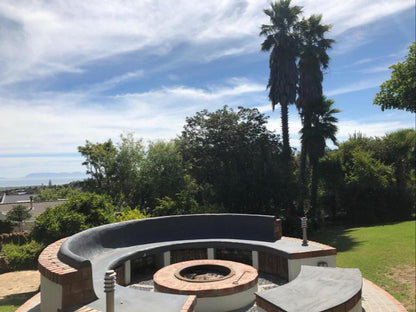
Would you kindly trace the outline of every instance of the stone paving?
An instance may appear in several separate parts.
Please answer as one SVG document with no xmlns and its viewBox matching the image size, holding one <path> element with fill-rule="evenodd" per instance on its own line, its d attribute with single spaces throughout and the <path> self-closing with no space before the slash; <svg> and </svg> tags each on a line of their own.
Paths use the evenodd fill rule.
<svg viewBox="0 0 416 312">
<path fill-rule="evenodd" d="M 363 312 L 406 312 L 407 310 L 393 297 L 388 293 L 376 285 L 369 281 L 363 278 L 362 298 L 362 302 Z M 31 299 L 18 309 L 16 312 L 40 312 L 40 295 L 38 294 Z M 264 285 L 260 286 L 270 287 L 274 286 L 267 283 L 271 282 L 266 279 L 264 281 Z M 253 312 L 257 311 L 256 307 L 254 306 L 245 311 L 249 312 Z M 149 286 L 153 288 L 150 284 Z"/>
<path fill-rule="evenodd" d="M 407 311 L 395 298 L 385 291 L 370 281 L 363 278 L 362 299 L 362 304 L 363 312 L 405 312 Z"/>
</svg>

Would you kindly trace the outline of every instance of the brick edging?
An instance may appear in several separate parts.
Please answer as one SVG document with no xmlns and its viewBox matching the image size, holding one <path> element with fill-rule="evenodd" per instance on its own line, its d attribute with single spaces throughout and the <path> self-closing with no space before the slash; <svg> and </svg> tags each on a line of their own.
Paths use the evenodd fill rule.
<svg viewBox="0 0 416 312">
<path fill-rule="evenodd" d="M 14 312 L 27 312 L 38 305 L 39 306 L 41 293 L 40 292 L 38 293 L 29 299 Z"/>
<path fill-rule="evenodd" d="M 392 302 L 398 310 L 398 311 L 403 312 L 407 312 L 407 311 L 403 305 L 394 297 L 389 293 L 377 285 L 370 281 L 364 278 L 363 277 L 363 281 L 369 285 L 377 290 L 377 291 L 382 293 L 388 300 Z"/>
<path fill-rule="evenodd" d="M 39 256 L 38 261 L 38 268 L 41 274 L 48 279 L 56 283 L 61 285 L 65 283 L 65 279 L 68 279 L 68 274 L 75 274 L 78 270 L 60 261 L 57 256 L 58 252 L 60 248 L 63 243 L 67 238 L 63 238 L 49 245 L 43 250 Z"/>
<path fill-rule="evenodd" d="M 38 259 L 38 268 L 42 276 L 51 281 L 62 286 L 62 299 L 61 308 L 67 308 L 79 304 L 84 304 L 92 301 L 96 298 L 92 281 L 92 272 L 91 267 L 89 267 L 78 270 L 64 263 L 58 259 L 58 253 L 61 246 L 67 238 L 63 238 L 47 246 L 41 253 Z"/>
<path fill-rule="evenodd" d="M 328 256 L 336 255 L 338 253 L 337 252 L 336 248 L 323 244 L 312 241 L 308 241 L 308 244 L 316 247 L 320 249 L 318 250 L 308 250 L 297 252 L 291 253 L 288 259 L 300 259 L 313 257 Z M 283 236 L 282 239 L 295 241 L 300 243 L 298 244 L 302 244 L 302 240 L 297 238 Z"/>
<path fill-rule="evenodd" d="M 190 295 L 185 303 L 182 308 L 180 312 L 191 312 L 195 311 L 195 308 L 197 303 L 197 299 L 195 295 Z"/>
</svg>

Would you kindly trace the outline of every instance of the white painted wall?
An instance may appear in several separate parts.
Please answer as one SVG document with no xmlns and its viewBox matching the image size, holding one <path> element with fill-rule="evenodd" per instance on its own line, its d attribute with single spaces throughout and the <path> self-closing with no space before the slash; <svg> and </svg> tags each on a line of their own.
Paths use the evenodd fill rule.
<svg viewBox="0 0 416 312">
<path fill-rule="evenodd" d="M 256 251 L 252 251 L 252 266 L 256 269 L 258 270 L 259 268 L 259 261 L 258 252 Z"/>
<path fill-rule="evenodd" d="M 51 281 L 42 275 L 41 276 L 41 312 L 56 312 L 57 310 L 62 308 L 62 285 L 60 285 Z"/>
<path fill-rule="evenodd" d="M 336 258 L 335 254 L 330 256 L 316 257 L 311 258 L 295 259 L 288 259 L 288 277 L 289 281 L 291 281 L 297 277 L 300 272 L 301 268 L 301 265 L 316 266 L 318 266 L 319 261 L 320 262 L 326 262 L 328 267 L 336 267 Z"/>
<path fill-rule="evenodd" d="M 254 303 L 255 299 L 255 293 L 257 290 L 257 284 L 251 288 L 241 292 L 227 296 L 213 297 L 197 298 L 197 302 L 195 312 L 218 312 L 231 311 L 239 309 L 245 307 Z"/>
<path fill-rule="evenodd" d="M 131 260 L 127 260 L 124 264 L 124 280 L 126 285 L 129 285 L 131 282 Z"/>
<path fill-rule="evenodd" d="M 213 248 L 207 248 L 207 259 L 213 260 L 214 258 L 215 260 L 215 249 Z"/>
</svg>

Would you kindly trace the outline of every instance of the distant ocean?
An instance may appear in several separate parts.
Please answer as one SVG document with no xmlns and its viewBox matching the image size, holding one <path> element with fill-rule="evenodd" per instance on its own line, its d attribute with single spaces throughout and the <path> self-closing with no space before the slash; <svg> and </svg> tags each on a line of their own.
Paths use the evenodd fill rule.
<svg viewBox="0 0 416 312">
<path fill-rule="evenodd" d="M 81 181 L 84 179 L 80 177 L 52 177 L 50 178 L 15 178 L 17 179 L 0 178 L 0 187 L 14 187 L 37 186 L 43 186 L 41 185 L 47 186 L 51 180 L 52 185 L 58 185 L 67 184 L 74 181 Z"/>
</svg>

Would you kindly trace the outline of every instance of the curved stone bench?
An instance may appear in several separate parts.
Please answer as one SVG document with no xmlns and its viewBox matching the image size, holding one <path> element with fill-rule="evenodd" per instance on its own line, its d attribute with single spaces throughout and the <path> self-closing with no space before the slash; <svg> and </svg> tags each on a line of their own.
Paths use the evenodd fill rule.
<svg viewBox="0 0 416 312">
<path fill-rule="evenodd" d="M 334 311 L 357 312 L 362 312 L 361 303 L 362 277 L 359 269 L 349 269 L 302 266 L 301 271 L 297 278 L 285 285 L 256 294 L 256 303 L 258 307 L 268 312 L 279 312 L 283 311 L 296 312 L 330 312 Z"/>
<path fill-rule="evenodd" d="M 89 308 L 105 311 L 104 277 L 106 270 L 120 268 L 130 260 L 147 255 L 161 255 L 162 266 L 170 264 L 170 252 L 200 248 L 211 249 L 211 256 L 208 251 L 207 258 L 213 257 L 212 248 L 233 248 L 249 250 L 252 254 L 252 264 L 260 270 L 281 275 L 288 280 L 292 280 L 299 272 L 301 264 L 316 265 L 323 260 L 329 266 L 335 266 L 335 248 L 314 243 L 304 248 L 301 240 L 281 237 L 280 221 L 273 216 L 228 214 L 207 214 L 205 215 L 193 215 L 162 217 L 130 221 L 106 225 L 87 230 L 72 236 L 65 240 L 59 248 L 58 261 L 85 277 L 83 283 L 72 282 L 66 295 L 62 293 L 68 285 L 63 285 L 62 278 L 57 282 L 47 278 L 41 271 L 44 284 L 57 284 L 62 286 L 61 297 L 69 296 L 72 305 L 88 303 Z M 192 311 L 195 299 L 187 296 L 172 295 L 142 291 L 123 287 L 116 285 L 115 300 L 121 311 Z M 43 306 L 52 306 L 46 296 L 42 296 L 42 312 L 50 311 Z M 54 305 L 60 309 L 71 306 L 63 300 Z M 90 294 L 88 296 L 77 295 L 80 293 Z"/>
</svg>

